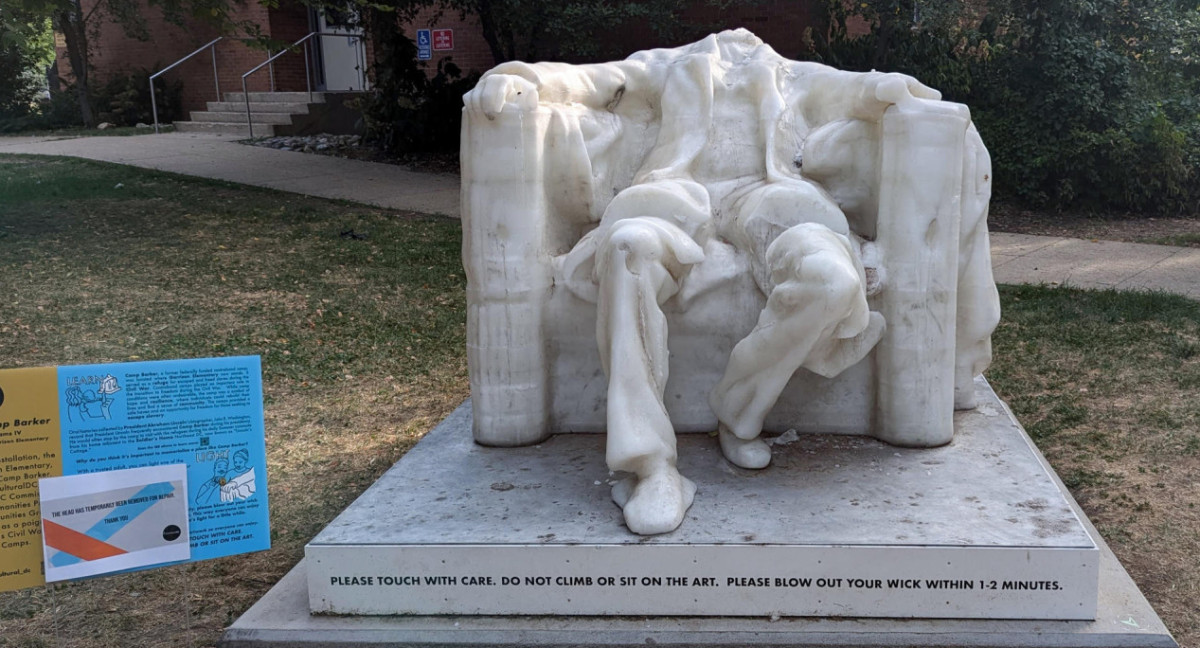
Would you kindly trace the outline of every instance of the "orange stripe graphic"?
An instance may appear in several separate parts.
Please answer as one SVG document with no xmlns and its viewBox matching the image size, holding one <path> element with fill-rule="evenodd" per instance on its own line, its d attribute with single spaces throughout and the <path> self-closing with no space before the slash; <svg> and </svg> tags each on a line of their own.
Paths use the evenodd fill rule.
<svg viewBox="0 0 1200 648">
<path fill-rule="evenodd" d="M 126 551 L 119 548 L 66 527 L 44 519 L 43 523 L 46 545 L 87 561 L 110 557 L 127 553 Z"/>
</svg>

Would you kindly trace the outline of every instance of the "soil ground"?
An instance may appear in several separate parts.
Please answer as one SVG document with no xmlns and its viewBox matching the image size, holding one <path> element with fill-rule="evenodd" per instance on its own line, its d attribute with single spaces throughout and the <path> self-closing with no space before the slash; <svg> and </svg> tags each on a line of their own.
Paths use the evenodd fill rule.
<svg viewBox="0 0 1200 648">
<path fill-rule="evenodd" d="M 1200 213 L 1193 217 L 1149 217 L 1137 215 L 1116 213 L 1098 214 L 1079 214 L 1038 211 L 1001 203 L 992 205 L 988 221 L 990 231 L 1035 235 L 1134 242 L 1192 247 L 1200 247 Z"/>
</svg>

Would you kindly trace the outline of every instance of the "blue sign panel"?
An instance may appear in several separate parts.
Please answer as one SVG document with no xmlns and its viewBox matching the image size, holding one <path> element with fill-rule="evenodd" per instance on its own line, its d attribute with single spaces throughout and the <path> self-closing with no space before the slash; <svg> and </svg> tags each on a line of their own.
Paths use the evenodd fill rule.
<svg viewBox="0 0 1200 648">
<path fill-rule="evenodd" d="M 430 29 L 417 29 L 417 38 L 418 60 L 430 60 L 432 57 L 432 37 Z"/>
<path fill-rule="evenodd" d="M 58 390 L 64 476 L 131 468 L 185 464 L 192 561 L 214 558 L 270 548 L 270 541 L 260 359 L 258 356 L 71 366 L 58 367 Z"/>
</svg>

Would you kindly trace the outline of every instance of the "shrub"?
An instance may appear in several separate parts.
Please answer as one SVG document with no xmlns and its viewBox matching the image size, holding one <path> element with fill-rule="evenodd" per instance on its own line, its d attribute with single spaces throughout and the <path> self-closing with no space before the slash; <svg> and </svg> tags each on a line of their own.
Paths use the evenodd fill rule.
<svg viewBox="0 0 1200 648">
<path fill-rule="evenodd" d="M 4 38 L 0 38 L 0 131 L 4 130 L 4 125 L 10 123 L 14 124 L 26 119 L 36 112 L 36 99 L 41 87 L 40 81 L 33 71 L 34 62 L 28 52 L 15 43 L 5 44 Z"/>
<path fill-rule="evenodd" d="M 95 100 L 100 121 L 112 123 L 117 126 L 134 126 L 138 123 L 153 123 L 153 117 L 149 83 L 150 70 L 140 69 L 129 73 L 112 77 L 96 91 Z M 182 82 L 156 78 L 154 89 L 159 121 L 167 124 L 182 116 Z"/>
<path fill-rule="evenodd" d="M 932 3 L 910 0 L 828 0 L 829 29 L 811 39 L 816 57 L 848 69 L 877 69 L 907 72 L 943 91 L 946 98 L 968 104 L 994 160 L 996 194 L 1037 207 L 1126 210 L 1150 213 L 1196 213 L 1200 194 L 1200 9 L 1185 3 L 1148 0 L 988 0 L 978 3 Z M 866 37 L 847 37 L 845 26 L 849 16 L 864 20 L 873 27 Z"/>
</svg>

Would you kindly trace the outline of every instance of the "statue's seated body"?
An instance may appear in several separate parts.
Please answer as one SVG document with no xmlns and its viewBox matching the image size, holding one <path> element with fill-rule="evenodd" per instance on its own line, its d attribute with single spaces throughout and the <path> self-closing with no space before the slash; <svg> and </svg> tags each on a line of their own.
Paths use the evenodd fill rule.
<svg viewBox="0 0 1200 648">
<path fill-rule="evenodd" d="M 738 29 L 684 47 L 640 52 L 623 61 L 593 65 L 506 63 L 490 71 L 464 99 L 464 261 L 469 277 L 469 350 L 477 441 L 494 445 L 532 444 L 553 432 L 606 431 L 608 468 L 631 474 L 612 489 L 630 530 L 644 535 L 669 531 L 679 526 L 697 488 L 676 470 L 675 431 L 716 431 L 726 459 L 746 469 L 767 467 L 771 449 L 759 436 L 766 429 L 869 434 L 899 445 L 934 446 L 951 441 L 953 409 L 973 406 L 973 380 L 990 362 L 990 335 L 1000 316 L 985 226 L 991 165 L 964 106 L 939 101 L 940 94 L 907 76 L 880 73 L 850 73 L 782 58 L 752 34 Z"/>
</svg>

